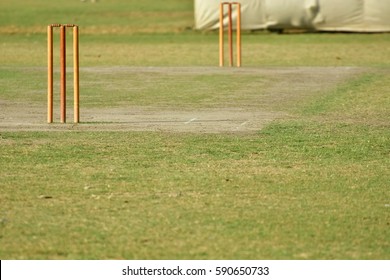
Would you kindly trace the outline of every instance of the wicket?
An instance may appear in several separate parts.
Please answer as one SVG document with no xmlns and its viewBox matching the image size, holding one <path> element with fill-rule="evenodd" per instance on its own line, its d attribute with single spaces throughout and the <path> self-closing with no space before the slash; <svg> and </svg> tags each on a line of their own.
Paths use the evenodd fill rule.
<svg viewBox="0 0 390 280">
<path fill-rule="evenodd" d="M 229 66 L 233 66 L 233 29 L 232 12 L 234 5 L 237 11 L 236 32 L 236 51 L 237 59 L 236 63 L 237 67 L 241 67 L 241 4 L 237 2 L 220 2 L 220 19 L 219 42 L 219 61 L 220 67 L 224 67 L 224 26 L 223 22 L 224 16 L 224 7 L 227 6 L 228 8 L 228 34 L 229 56 Z"/>
<path fill-rule="evenodd" d="M 79 43 L 78 26 L 73 24 L 52 24 L 47 27 L 48 59 L 48 120 L 47 118 L 48 123 L 53 123 L 53 28 L 57 27 L 60 28 L 60 99 L 60 123 L 66 123 L 66 28 L 69 27 L 73 28 L 73 55 L 74 101 L 74 123 L 79 123 Z"/>
</svg>

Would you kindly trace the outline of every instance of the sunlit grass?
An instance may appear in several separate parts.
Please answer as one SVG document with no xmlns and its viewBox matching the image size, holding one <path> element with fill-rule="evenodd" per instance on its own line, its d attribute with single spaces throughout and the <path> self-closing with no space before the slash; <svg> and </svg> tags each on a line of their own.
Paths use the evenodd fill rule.
<svg viewBox="0 0 390 280">
<path fill-rule="evenodd" d="M 4 1 L 0 2 L 0 106 L 44 104 L 46 88 L 46 27 L 49 23 L 66 21 L 80 24 L 82 106 L 89 108 L 108 108 L 118 106 L 150 106 L 174 109 L 236 107 L 254 110 L 283 111 L 282 117 L 254 133 L 203 133 L 82 131 L 0 131 L 0 259 L 389 259 L 389 203 L 390 161 L 389 34 L 305 34 L 283 35 L 247 32 L 243 34 L 243 69 L 218 69 L 218 34 L 214 32 L 197 32 L 192 30 L 192 0 L 142 1 L 103 1 L 93 4 L 76 1 Z M 279 67 L 292 70 L 287 74 L 247 74 L 245 70 Z M 335 69 L 334 77 L 307 74 L 322 69 Z M 177 69 L 173 72 L 151 71 L 156 66 Z M 198 69 L 194 72 L 180 73 L 180 69 Z M 0 123 L 8 118 L 0 112 Z M 306 67 L 304 77 L 298 67 Z"/>
</svg>

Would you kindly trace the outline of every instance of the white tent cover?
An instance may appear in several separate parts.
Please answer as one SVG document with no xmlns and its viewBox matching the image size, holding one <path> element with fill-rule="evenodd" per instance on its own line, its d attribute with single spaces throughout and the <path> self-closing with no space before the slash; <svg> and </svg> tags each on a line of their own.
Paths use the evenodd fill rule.
<svg viewBox="0 0 390 280">
<path fill-rule="evenodd" d="M 328 31 L 371 32 L 386 32 L 390 31 L 390 0 L 235 0 L 222 1 L 220 0 L 194 0 L 195 12 L 195 29 L 217 29 L 219 26 L 219 6 L 220 2 L 240 2 L 242 15 L 242 30 L 268 29 L 306 29 Z M 233 9 L 233 20 L 238 15 Z M 227 19 L 224 19 L 224 24 L 227 25 Z"/>
</svg>

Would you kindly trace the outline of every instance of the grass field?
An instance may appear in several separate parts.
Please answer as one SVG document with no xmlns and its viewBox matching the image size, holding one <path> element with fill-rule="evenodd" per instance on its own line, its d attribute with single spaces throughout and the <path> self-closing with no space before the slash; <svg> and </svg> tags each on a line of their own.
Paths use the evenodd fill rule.
<svg viewBox="0 0 390 280">
<path fill-rule="evenodd" d="M 2 0 L 0 8 L 0 259 L 390 259 L 390 34 L 343 34 L 317 33 L 277 35 L 264 32 L 243 32 L 243 69 L 218 68 L 218 33 L 193 31 L 193 0 L 140 1 L 102 0 L 95 4 L 72 1 L 18 1 Z M 80 24 L 81 125 L 46 125 L 46 26 L 54 21 Z M 178 118 L 205 111 L 210 119 L 193 127 L 165 116 L 169 113 Z M 140 121 L 134 130 L 133 114 L 136 110 L 154 122 L 152 130 L 148 121 Z M 227 122 L 232 112 L 237 114 L 237 124 Z M 92 119 L 94 113 L 102 118 Z"/>
</svg>

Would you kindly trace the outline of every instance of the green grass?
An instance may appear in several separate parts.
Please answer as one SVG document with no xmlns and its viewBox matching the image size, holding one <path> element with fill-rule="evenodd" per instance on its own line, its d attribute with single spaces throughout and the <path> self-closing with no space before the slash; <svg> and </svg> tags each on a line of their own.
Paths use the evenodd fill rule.
<svg viewBox="0 0 390 280">
<path fill-rule="evenodd" d="M 0 26 L 4 32 L 12 33 L 23 32 L 27 31 L 33 33 L 38 32 L 42 32 L 42 27 L 52 23 L 72 23 L 87 27 L 91 32 L 102 31 L 108 32 L 121 30 L 125 31 L 142 29 L 150 31 L 167 30 L 173 28 L 182 28 L 192 24 L 193 20 L 192 8 L 193 4 L 193 0 L 168 0 L 158 3 L 152 0 L 136 1 L 117 0 L 113 1 L 103 1 L 97 4 L 83 3 L 79 1 L 72 1 L 60 0 L 53 2 L 44 0 L 26 1 L 15 1 L 5 0 L 0 3 Z"/>
<path fill-rule="evenodd" d="M 5 0 L 0 3 L 0 33 L 2 40 L 0 46 L 0 62 L 2 66 L 46 66 L 46 25 L 53 23 L 74 23 L 80 25 L 80 44 L 81 66 L 123 65 L 140 66 L 188 66 L 218 66 L 218 33 L 194 31 L 193 0 L 171 0 L 158 3 L 152 0 L 140 1 L 103 1 L 97 4 L 83 3 L 79 1 L 15 1 Z M 390 38 L 389 34 L 329 34 L 325 33 L 311 34 L 279 35 L 262 32 L 243 32 L 243 65 L 255 67 L 260 66 L 378 66 L 385 67 L 389 65 L 390 57 L 388 49 Z"/>
<path fill-rule="evenodd" d="M 82 108 L 108 108 L 118 106 L 151 106 L 170 108 L 234 107 L 285 112 L 285 116 L 271 123 L 259 132 L 248 134 L 211 134 L 156 132 L 71 131 L 68 127 L 62 131 L 0 131 L 0 259 L 390 259 L 390 161 L 389 34 L 311 34 L 279 35 L 263 32 L 243 34 L 244 69 L 306 66 L 311 67 L 359 67 L 357 72 L 329 87 L 322 84 L 313 92 L 298 74 L 291 77 L 248 74 L 237 77 L 233 69 L 214 74 L 187 74 L 138 73 L 131 75 L 106 73 L 107 69 L 125 66 L 209 67 L 218 65 L 218 33 L 187 30 L 192 24 L 192 1 L 102 1 L 96 5 L 72 1 L 1 1 L 0 6 L 0 106 L 11 106 L 11 102 L 44 105 L 46 81 L 46 25 L 53 22 L 74 21 L 80 25 Z M 267 99 L 269 91 L 282 92 L 290 88 L 296 97 L 280 96 L 274 100 Z M 282 90 L 276 86 L 288 82 Z"/>
<path fill-rule="evenodd" d="M 389 81 L 388 82 L 389 77 L 388 73 L 366 73 L 336 88 L 320 99 L 315 101 L 312 106 L 307 106 L 304 111 L 307 115 L 314 114 L 320 115 L 325 113 L 325 117 L 330 114 L 335 118 L 342 112 L 344 113 L 340 116 L 345 119 L 346 117 L 353 120 L 358 121 L 356 120 L 366 121 L 370 120 L 372 124 L 386 124 L 388 120 L 388 105 L 390 102 L 390 91 L 388 87 Z"/>
<path fill-rule="evenodd" d="M 351 125 L 321 125 L 314 123 L 288 122 L 273 125 L 255 136 L 185 135 L 181 134 L 96 132 L 92 133 L 1 133 L 2 195 L 3 222 L 1 228 L 2 256 L 6 258 L 138 258 L 165 259 L 178 258 L 213 259 L 217 258 L 260 259 L 310 258 L 321 259 L 379 259 L 388 257 L 389 212 L 387 207 L 389 200 L 389 130 Z"/>
<path fill-rule="evenodd" d="M 242 55 L 243 65 L 247 67 L 272 66 L 369 66 L 389 67 L 390 58 L 388 48 L 390 41 L 390 36 L 386 34 L 318 34 L 280 35 L 264 33 L 245 33 L 243 37 L 243 46 Z M 216 32 L 203 33 L 190 30 L 179 32 L 172 31 L 152 33 L 147 31 L 136 34 L 119 34 L 115 33 L 107 34 L 98 33 L 86 34 L 83 26 L 80 26 L 80 67 L 115 65 L 146 66 L 218 66 L 218 36 Z M 1 54 L 0 61 L 2 66 L 46 66 L 46 24 L 42 24 L 41 32 L 30 34 L 22 33 L 2 35 Z M 55 49 L 59 49 L 57 34 L 55 41 Z M 71 44 L 70 32 L 67 44 Z"/>
</svg>

